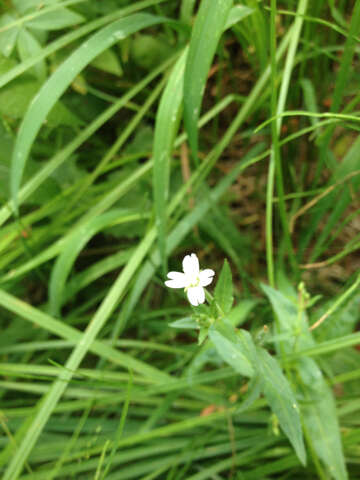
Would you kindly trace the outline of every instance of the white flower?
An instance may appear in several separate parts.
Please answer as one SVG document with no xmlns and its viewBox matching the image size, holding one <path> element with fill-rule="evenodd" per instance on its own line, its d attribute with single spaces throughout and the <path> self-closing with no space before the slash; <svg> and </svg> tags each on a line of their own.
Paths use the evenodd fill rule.
<svg viewBox="0 0 360 480">
<path fill-rule="evenodd" d="M 200 271 L 198 258 L 196 254 L 192 253 L 191 255 L 186 255 L 183 260 L 182 264 L 183 268 L 183 272 L 171 272 L 167 273 L 168 279 L 165 283 L 166 286 L 172 288 L 184 288 L 189 301 L 192 305 L 197 306 L 205 302 L 205 292 L 203 287 L 209 286 L 213 279 L 215 272 L 211 269 L 207 269 Z"/>
</svg>

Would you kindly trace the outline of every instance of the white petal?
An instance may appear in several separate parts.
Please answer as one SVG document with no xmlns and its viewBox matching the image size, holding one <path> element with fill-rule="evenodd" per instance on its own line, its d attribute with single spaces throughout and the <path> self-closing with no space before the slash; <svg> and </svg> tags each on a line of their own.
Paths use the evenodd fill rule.
<svg viewBox="0 0 360 480">
<path fill-rule="evenodd" d="M 183 270 L 185 274 L 191 277 L 196 276 L 199 274 L 199 262 L 198 258 L 196 254 L 192 253 L 191 255 L 186 255 L 183 260 L 182 264 L 183 266 Z"/>
<path fill-rule="evenodd" d="M 185 274 L 181 272 L 170 272 L 166 275 L 168 275 L 168 280 L 164 282 L 166 286 L 172 288 L 185 288 L 187 285 L 187 280 Z"/>
<path fill-rule="evenodd" d="M 198 286 L 199 287 L 192 287 L 187 290 L 187 294 L 189 302 L 193 305 L 196 306 L 205 302 L 205 292 L 203 288 Z"/>
<path fill-rule="evenodd" d="M 211 269 L 206 269 L 202 271 L 201 271 L 199 275 L 200 281 L 200 285 L 203 287 L 205 287 L 211 284 L 212 281 L 215 274 L 215 272 Z"/>
</svg>

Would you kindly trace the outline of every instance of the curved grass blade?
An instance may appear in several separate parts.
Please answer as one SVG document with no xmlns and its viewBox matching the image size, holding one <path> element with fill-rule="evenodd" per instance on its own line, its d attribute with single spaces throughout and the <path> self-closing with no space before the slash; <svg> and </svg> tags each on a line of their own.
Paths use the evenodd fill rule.
<svg viewBox="0 0 360 480">
<path fill-rule="evenodd" d="M 60 309 L 64 299 L 64 293 L 66 281 L 69 274 L 78 255 L 84 247 L 93 236 L 104 228 L 115 223 L 119 223 L 119 221 L 124 214 L 122 210 L 112 210 L 100 216 L 93 218 L 85 224 L 78 228 L 68 239 L 61 253 L 57 259 L 51 273 L 49 289 L 50 314 L 54 316 L 59 315 Z"/>
<path fill-rule="evenodd" d="M 132 98 L 146 87 L 154 78 L 162 73 L 167 68 L 167 61 L 145 77 L 97 117 L 70 142 L 64 148 L 58 152 L 45 164 L 43 168 L 32 177 L 19 191 L 17 200 L 20 204 L 34 192 L 59 166 L 69 158 L 69 156 L 114 115 L 129 102 Z M 0 209 L 0 225 L 4 223 L 11 215 L 14 208 L 13 203 L 11 200 Z"/>
<path fill-rule="evenodd" d="M 238 23 L 240 21 L 248 16 L 254 12 L 255 11 L 251 8 L 244 5 L 237 5 L 233 7 L 232 7 L 227 18 L 224 30 L 228 29 L 232 27 Z"/>
<path fill-rule="evenodd" d="M 183 97 L 183 84 L 185 64 L 187 56 L 187 48 L 174 67 L 162 96 L 157 114 L 155 129 L 153 155 L 153 181 L 154 201 L 159 248 L 162 261 L 164 276 L 167 270 L 166 253 L 166 208 L 169 195 L 169 186 L 171 154 L 175 137 L 179 124 L 179 116 L 181 109 L 181 104 Z"/>
<path fill-rule="evenodd" d="M 233 0 L 203 0 L 200 6 L 199 11 L 193 29 L 185 71 L 184 82 L 184 120 L 189 142 L 194 159 L 197 163 L 198 145 L 198 139 L 197 124 L 199 117 L 203 94 L 209 69 L 211 65 L 218 43 L 222 34 L 228 18 L 230 10 L 233 4 Z"/>
<path fill-rule="evenodd" d="M 33 100 L 26 114 L 20 127 L 13 154 L 10 177 L 11 194 L 16 214 L 18 211 L 17 197 L 23 173 L 29 153 L 36 136 L 47 116 L 56 102 L 65 91 L 77 75 L 98 55 L 120 40 L 141 29 L 168 21 L 164 18 L 142 13 L 139 13 L 116 21 L 100 30 L 78 48 L 75 52 L 71 54 L 46 82 Z"/>
</svg>

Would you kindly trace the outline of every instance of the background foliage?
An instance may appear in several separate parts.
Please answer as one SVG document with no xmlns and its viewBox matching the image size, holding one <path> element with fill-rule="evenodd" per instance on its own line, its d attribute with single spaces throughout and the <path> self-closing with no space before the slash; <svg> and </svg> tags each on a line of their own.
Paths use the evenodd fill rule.
<svg viewBox="0 0 360 480">
<path fill-rule="evenodd" d="M 0 22 L 0 224 L 0 298 L 2 335 L 0 339 L 0 467 L 3 479 L 183 479 L 360 478 L 359 324 L 359 221 L 360 151 L 358 110 L 360 2 L 356 1 L 158 0 L 2 0 Z M 168 291 L 163 284 L 168 270 L 179 270 L 183 256 L 196 251 L 202 267 L 216 270 L 215 304 L 191 310 L 182 291 Z"/>
</svg>

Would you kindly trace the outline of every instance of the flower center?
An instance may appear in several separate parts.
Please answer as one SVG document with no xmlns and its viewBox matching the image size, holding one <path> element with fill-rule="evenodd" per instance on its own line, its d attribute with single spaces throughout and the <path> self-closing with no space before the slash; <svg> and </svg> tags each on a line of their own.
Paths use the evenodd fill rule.
<svg viewBox="0 0 360 480">
<path fill-rule="evenodd" d="M 197 274 L 197 276 L 194 276 L 190 278 L 189 277 L 188 284 L 185 288 L 185 292 L 186 291 L 190 288 L 198 287 L 200 283 L 200 278 Z"/>
</svg>

